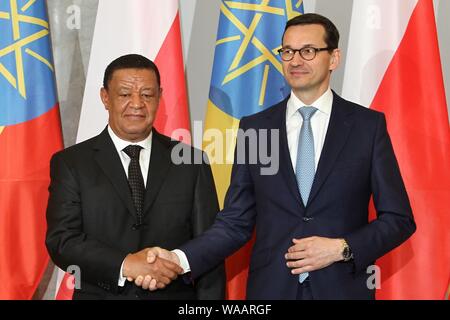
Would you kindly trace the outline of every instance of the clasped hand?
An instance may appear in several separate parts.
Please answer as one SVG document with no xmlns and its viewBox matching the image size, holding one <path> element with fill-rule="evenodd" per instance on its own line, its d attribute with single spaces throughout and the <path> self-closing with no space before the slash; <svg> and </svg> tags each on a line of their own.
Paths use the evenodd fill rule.
<svg viewBox="0 0 450 320">
<path fill-rule="evenodd" d="M 127 255 L 124 261 L 123 268 L 123 276 L 127 278 L 128 281 L 134 281 L 135 284 L 147 290 L 153 291 L 157 289 L 163 289 L 180 275 L 183 273 L 183 269 L 179 265 L 179 260 L 175 254 L 166 250 L 156 247 L 152 248 L 147 248 L 135 253 Z"/>
<path fill-rule="evenodd" d="M 342 243 L 343 239 L 337 239 L 314 236 L 301 239 L 293 239 L 293 244 L 285 255 L 286 263 L 287 267 L 291 269 L 291 274 L 298 274 L 318 270 L 326 267 L 335 262 L 343 260 L 342 253 Z"/>
</svg>

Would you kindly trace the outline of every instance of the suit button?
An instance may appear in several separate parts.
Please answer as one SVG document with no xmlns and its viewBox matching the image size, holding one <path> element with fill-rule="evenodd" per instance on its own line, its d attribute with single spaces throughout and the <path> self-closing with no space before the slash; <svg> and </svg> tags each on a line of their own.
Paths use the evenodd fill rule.
<svg viewBox="0 0 450 320">
<path fill-rule="evenodd" d="M 314 219 L 311 217 L 304 217 L 302 218 L 304 222 L 308 222 Z"/>
</svg>

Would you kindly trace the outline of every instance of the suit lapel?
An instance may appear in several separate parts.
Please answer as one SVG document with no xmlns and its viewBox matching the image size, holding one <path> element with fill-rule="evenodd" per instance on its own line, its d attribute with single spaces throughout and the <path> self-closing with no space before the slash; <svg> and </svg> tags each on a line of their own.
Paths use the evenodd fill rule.
<svg viewBox="0 0 450 320">
<path fill-rule="evenodd" d="M 145 215 L 148 211 L 153 203 L 160 190 L 162 184 L 172 163 L 170 156 L 170 143 L 164 140 L 162 136 L 154 129 L 153 130 L 152 145 L 151 156 L 148 173 L 147 181 L 147 185 L 144 203 L 144 210 L 143 214 Z"/>
<path fill-rule="evenodd" d="M 301 207 L 304 207 L 303 203 L 301 199 L 295 175 L 292 165 L 288 144 L 287 138 L 286 121 L 286 111 L 288 98 L 281 102 L 278 106 L 274 107 L 274 111 L 270 115 L 269 123 L 273 126 L 275 126 L 270 129 L 280 129 L 280 143 L 279 147 L 280 155 L 279 153 L 280 159 L 279 158 L 281 176 L 283 183 L 287 183 L 288 188 L 297 202 Z"/>
<path fill-rule="evenodd" d="M 94 157 L 99 166 L 116 190 L 118 195 L 125 204 L 131 215 L 136 216 L 136 212 L 132 200 L 131 193 L 126 175 L 118 153 L 108 133 L 106 128 L 98 137 L 97 141 L 94 146 L 97 151 Z"/>
<path fill-rule="evenodd" d="M 352 109 L 348 108 L 344 100 L 333 92 L 333 105 L 329 125 L 324 143 L 315 177 L 309 198 L 308 203 L 311 203 L 317 195 L 321 187 L 330 173 L 336 160 L 347 140 L 353 124 L 352 119 L 348 116 L 352 113 Z"/>
</svg>

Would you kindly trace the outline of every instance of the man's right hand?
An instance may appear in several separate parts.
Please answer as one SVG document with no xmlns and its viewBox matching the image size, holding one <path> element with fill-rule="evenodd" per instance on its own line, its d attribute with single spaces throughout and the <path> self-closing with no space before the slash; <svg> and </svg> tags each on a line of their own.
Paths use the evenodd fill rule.
<svg viewBox="0 0 450 320">
<path fill-rule="evenodd" d="M 124 261 L 123 268 L 123 276 L 131 281 L 139 278 L 143 278 L 147 280 L 152 280 L 154 285 L 152 289 L 162 289 L 172 281 L 176 279 L 179 274 L 182 274 L 183 270 L 178 264 L 168 260 L 162 255 L 154 258 L 151 263 L 147 262 L 148 251 L 152 249 L 147 248 L 136 253 L 127 255 Z M 149 284 L 150 287 L 150 281 L 147 281 Z"/>
<path fill-rule="evenodd" d="M 146 259 L 147 263 L 152 264 L 161 259 L 165 261 L 170 262 L 169 261 L 179 266 L 180 262 L 178 256 L 174 253 L 165 249 L 158 247 L 154 247 L 146 249 Z M 161 283 L 159 280 L 148 275 L 146 276 L 139 275 L 134 281 L 136 285 L 141 287 L 144 289 L 149 289 L 150 291 L 154 291 L 165 287 L 164 283 Z M 180 266 L 181 272 L 178 274 L 182 274 L 183 270 Z"/>
<path fill-rule="evenodd" d="M 168 260 L 178 265 L 180 265 L 180 261 L 178 257 L 175 253 L 159 247 L 153 247 L 148 249 L 147 254 L 147 262 L 149 263 L 153 263 L 156 259 L 157 257 L 162 258 L 166 260 Z"/>
</svg>

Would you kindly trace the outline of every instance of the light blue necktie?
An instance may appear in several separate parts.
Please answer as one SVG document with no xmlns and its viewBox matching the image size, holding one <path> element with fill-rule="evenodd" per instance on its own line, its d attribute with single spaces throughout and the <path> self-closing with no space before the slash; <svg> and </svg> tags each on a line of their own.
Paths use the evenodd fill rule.
<svg viewBox="0 0 450 320">
<path fill-rule="evenodd" d="M 315 174 L 315 159 L 314 140 L 310 120 L 313 115 L 318 109 L 314 107 L 303 107 L 298 110 L 304 120 L 300 131 L 298 143 L 296 167 L 296 177 L 301 197 L 305 206 L 306 207 L 313 182 Z M 299 282 L 303 283 L 305 279 L 310 275 L 306 272 L 299 274 Z"/>
</svg>

